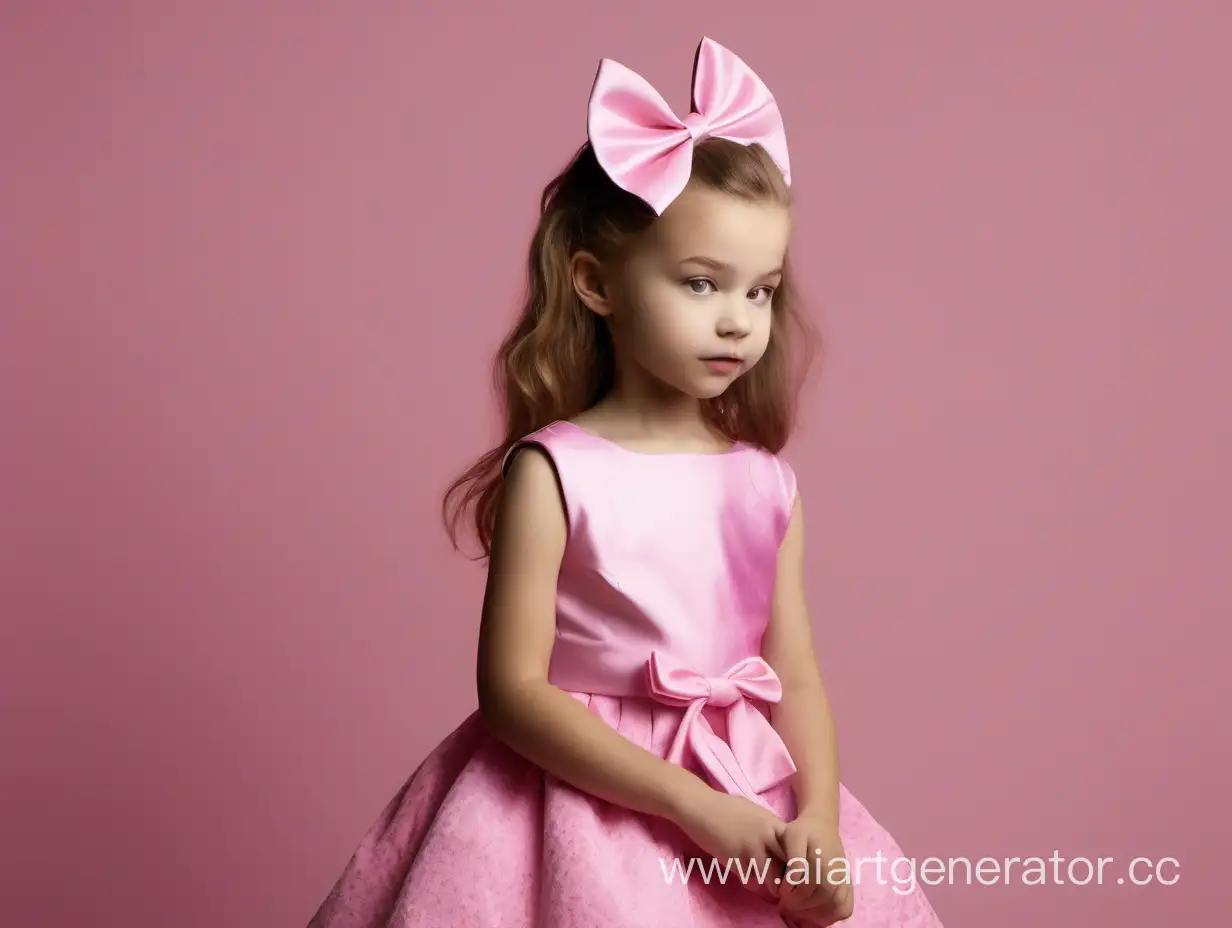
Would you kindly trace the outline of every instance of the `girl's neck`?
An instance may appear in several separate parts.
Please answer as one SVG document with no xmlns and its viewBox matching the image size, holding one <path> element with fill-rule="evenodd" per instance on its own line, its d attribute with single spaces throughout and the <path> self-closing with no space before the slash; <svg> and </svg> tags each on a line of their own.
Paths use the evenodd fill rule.
<svg viewBox="0 0 1232 928">
<path fill-rule="evenodd" d="M 716 431 L 703 417 L 700 404 L 695 399 L 669 404 L 631 403 L 618 396 L 609 395 L 594 406 L 574 418 L 572 423 L 595 434 L 618 443 L 645 446 L 685 446 L 692 450 L 705 451 L 722 451 L 731 446 L 731 441 Z"/>
</svg>

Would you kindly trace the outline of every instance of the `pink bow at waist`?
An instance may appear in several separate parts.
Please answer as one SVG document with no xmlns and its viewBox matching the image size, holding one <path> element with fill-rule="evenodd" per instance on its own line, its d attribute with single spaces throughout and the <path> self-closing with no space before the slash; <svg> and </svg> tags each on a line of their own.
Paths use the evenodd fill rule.
<svg viewBox="0 0 1232 928">
<path fill-rule="evenodd" d="M 742 795 L 763 806 L 767 805 L 759 794 L 782 782 L 796 772 L 796 767 L 786 746 L 767 718 L 750 702 L 751 698 L 774 704 L 782 698 L 781 683 L 771 667 L 760 657 L 745 658 L 719 677 L 709 677 L 678 664 L 657 652 L 652 652 L 646 666 L 650 693 L 658 701 L 668 705 L 687 707 L 667 756 L 668 761 L 681 765 L 686 745 L 716 784 L 728 792 Z M 726 708 L 727 742 L 716 733 L 702 712 L 707 705 Z"/>
</svg>

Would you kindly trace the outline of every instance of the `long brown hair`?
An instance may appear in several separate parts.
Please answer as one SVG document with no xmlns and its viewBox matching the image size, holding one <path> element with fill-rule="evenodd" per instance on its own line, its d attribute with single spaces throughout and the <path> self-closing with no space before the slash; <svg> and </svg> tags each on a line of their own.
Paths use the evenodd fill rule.
<svg viewBox="0 0 1232 928">
<path fill-rule="evenodd" d="M 458 525 L 468 508 L 474 506 L 474 528 L 485 560 L 489 556 L 502 483 L 500 465 L 509 448 L 524 436 L 558 420 L 573 418 L 602 399 L 613 384 L 615 367 L 612 343 L 603 319 L 585 307 L 575 293 L 570 271 L 571 255 L 588 250 L 602 261 L 613 259 L 657 218 L 642 200 L 618 187 L 605 173 L 586 143 L 542 192 L 539 221 L 529 250 L 527 287 L 519 319 L 504 339 L 494 362 L 494 383 L 503 403 L 505 434 L 500 444 L 481 456 L 447 488 L 441 507 L 453 546 L 458 549 Z M 810 320 L 800 309 L 789 255 L 773 299 L 771 338 L 761 361 L 717 398 L 702 401 L 703 414 L 723 436 L 777 452 L 785 445 L 794 424 L 799 387 L 821 342 Z M 711 137 L 695 145 L 690 181 L 743 199 L 790 204 L 790 191 L 777 167 L 761 145 L 746 145 Z"/>
</svg>

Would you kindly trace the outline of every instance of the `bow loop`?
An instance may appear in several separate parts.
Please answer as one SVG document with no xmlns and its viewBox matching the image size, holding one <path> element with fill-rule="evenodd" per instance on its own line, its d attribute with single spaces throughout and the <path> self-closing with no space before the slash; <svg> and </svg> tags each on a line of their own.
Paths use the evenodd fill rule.
<svg viewBox="0 0 1232 928">
<path fill-rule="evenodd" d="M 782 689 L 781 682 L 771 667 L 761 657 L 750 657 L 735 665 L 727 674 L 745 694 L 769 703 L 776 703 L 782 699 Z"/>
<path fill-rule="evenodd" d="M 760 143 L 780 168 L 786 182 L 790 184 L 790 166 L 781 114 L 773 96 L 762 80 L 742 59 L 712 40 L 704 37 L 698 49 L 692 92 L 694 109 L 707 116 L 710 134 L 744 144 Z"/>
<path fill-rule="evenodd" d="M 697 699 L 709 698 L 711 686 L 705 677 L 692 669 L 686 668 L 663 656 L 657 651 L 651 653 L 647 666 L 649 687 L 652 695 L 661 702 L 671 705 L 687 706 Z"/>
<path fill-rule="evenodd" d="M 785 181 L 790 184 L 790 172 L 784 128 L 778 106 L 765 84 L 741 59 L 721 45 L 704 36 L 697 52 L 692 85 L 693 110 L 681 121 L 648 81 L 628 68 L 608 58 L 601 61 L 590 97 L 587 122 L 589 142 L 601 167 L 619 187 L 639 197 L 660 215 L 685 188 L 691 175 L 693 145 L 709 136 L 721 137 L 746 145 L 760 143 L 782 171 Z"/>
</svg>

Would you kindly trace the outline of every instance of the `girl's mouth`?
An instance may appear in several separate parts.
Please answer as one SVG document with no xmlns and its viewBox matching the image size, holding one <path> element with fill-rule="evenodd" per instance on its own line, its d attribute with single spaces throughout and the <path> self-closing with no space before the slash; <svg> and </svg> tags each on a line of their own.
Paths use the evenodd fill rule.
<svg viewBox="0 0 1232 928">
<path fill-rule="evenodd" d="M 743 365 L 742 359 L 732 356 L 714 356 L 702 359 L 707 366 L 712 372 L 722 374 L 730 374 L 740 369 Z"/>
</svg>

